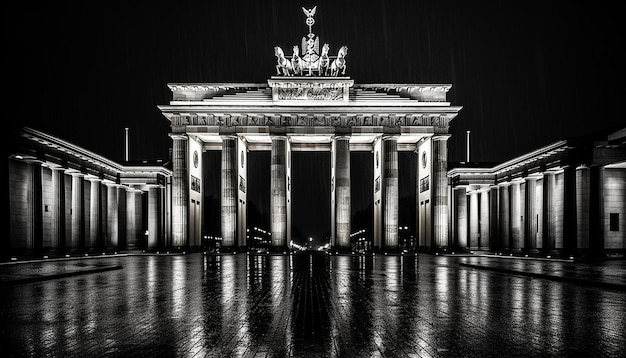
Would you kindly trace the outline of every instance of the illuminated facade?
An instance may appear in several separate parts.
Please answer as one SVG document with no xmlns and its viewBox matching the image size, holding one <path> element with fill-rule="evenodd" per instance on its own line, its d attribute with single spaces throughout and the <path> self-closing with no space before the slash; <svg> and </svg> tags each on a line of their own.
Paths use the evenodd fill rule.
<svg viewBox="0 0 626 358">
<path fill-rule="evenodd" d="M 462 108 L 450 105 L 445 97 L 451 85 L 383 84 L 356 84 L 348 77 L 328 77 L 274 76 L 265 83 L 253 84 L 212 83 L 202 84 L 168 84 L 174 96 L 170 104 L 158 107 L 171 124 L 171 137 L 173 141 L 172 212 L 172 242 L 174 247 L 194 247 L 199 245 L 202 220 L 202 151 L 221 150 L 221 199 L 222 249 L 246 247 L 247 183 L 256 178 L 247 169 L 247 152 L 260 150 L 271 151 L 271 203 L 270 207 L 272 247 L 278 250 L 286 248 L 291 240 L 291 151 L 331 151 L 331 206 L 328 211 L 331 217 L 331 246 L 338 250 L 350 249 L 350 151 L 368 151 L 373 153 L 373 191 L 374 217 L 373 249 L 398 249 L 398 169 L 397 151 L 412 151 L 418 156 L 417 179 L 417 219 L 419 246 L 423 248 L 448 247 L 448 212 L 447 145 L 449 124 Z"/>
<path fill-rule="evenodd" d="M 626 128 L 612 133 L 580 139 L 560 141 L 492 167 L 480 167 L 460 165 L 449 171 L 452 203 L 451 212 L 452 246 L 461 250 L 482 250 L 508 254 L 578 256 L 599 256 L 612 253 L 623 253 L 626 246 Z"/>
<path fill-rule="evenodd" d="M 49 254 L 54 256 L 111 253 L 128 249 L 156 249 L 170 246 L 169 183 L 172 172 L 161 162 L 120 164 L 57 138 L 29 128 L 21 128 L 14 136 L 14 146 L 8 159 L 9 213 L 10 234 L 2 241 L 2 254 L 21 255 L 34 255 Z"/>
</svg>

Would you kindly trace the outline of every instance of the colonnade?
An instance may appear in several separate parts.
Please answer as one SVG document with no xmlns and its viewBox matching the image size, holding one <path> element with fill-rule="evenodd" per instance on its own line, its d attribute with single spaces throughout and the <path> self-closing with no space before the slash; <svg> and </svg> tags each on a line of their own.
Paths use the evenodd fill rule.
<svg viewBox="0 0 626 358">
<path fill-rule="evenodd" d="M 246 246 L 245 237 L 246 230 L 245 181 L 248 174 L 244 172 L 248 149 L 244 136 L 223 135 L 221 147 L 221 212 L 222 248 L 234 250 Z M 380 176 L 374 178 L 374 222 L 373 243 L 374 249 L 398 250 L 398 213 L 399 209 L 398 186 L 398 135 L 379 135 L 371 148 L 375 152 L 373 166 L 380 167 Z M 271 246 L 277 250 L 286 250 L 291 240 L 291 144 L 288 134 L 271 134 L 270 177 L 270 216 Z M 331 246 L 336 250 L 350 250 L 351 218 L 350 141 L 350 134 L 335 134 L 330 144 L 331 156 L 331 230 Z M 426 136 L 425 141 L 432 141 L 432 171 L 425 175 L 432 178 L 431 196 L 433 215 L 429 215 L 430 221 L 423 223 L 433 229 L 416 232 L 428 232 L 433 236 L 422 240 L 438 246 L 449 246 L 448 242 L 447 149 L 448 135 Z M 186 157 L 193 151 L 188 145 L 195 146 L 185 134 L 171 135 L 174 143 L 172 189 L 174 207 L 172 213 L 174 242 L 182 247 L 193 239 L 185 235 L 192 235 L 193 230 L 187 227 L 186 212 L 188 212 L 187 179 L 191 170 Z M 188 225 L 202 225 L 199 221 Z M 252 181 L 255 173 L 250 173 Z"/>
<path fill-rule="evenodd" d="M 109 251 L 118 251 L 128 249 L 155 249 L 168 246 L 165 219 L 165 187 L 155 184 L 142 186 L 143 190 L 92 174 L 87 174 L 71 167 L 37 160 L 14 160 L 9 160 L 10 176 L 10 199 L 12 204 L 10 214 L 11 230 L 9 243 L 10 249 L 16 252 L 31 253 L 70 254 Z M 147 219 L 144 226 L 143 211 L 147 211 Z"/>
<path fill-rule="evenodd" d="M 454 238 L 454 246 L 460 249 L 533 254 L 541 252 L 549 255 L 559 253 L 572 254 L 578 250 L 589 250 L 589 225 L 581 225 L 588 221 L 591 206 L 589 201 L 590 191 L 589 179 L 590 171 L 589 167 L 582 165 L 576 168 L 567 166 L 515 177 L 504 177 L 496 183 L 472 183 L 471 179 L 465 183 L 453 186 Z"/>
</svg>

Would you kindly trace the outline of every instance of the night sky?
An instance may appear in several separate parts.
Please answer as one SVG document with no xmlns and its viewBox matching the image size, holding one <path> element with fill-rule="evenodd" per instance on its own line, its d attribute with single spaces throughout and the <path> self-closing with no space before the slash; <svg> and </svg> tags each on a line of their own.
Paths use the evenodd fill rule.
<svg viewBox="0 0 626 358">
<path fill-rule="evenodd" d="M 265 82 L 275 71 L 274 45 L 288 50 L 308 32 L 301 7 L 318 7 L 313 32 L 331 45 L 331 56 L 342 45 L 348 45 L 347 74 L 358 83 L 392 83 L 451 84 L 448 101 L 463 108 L 450 127 L 449 160 L 455 162 L 465 159 L 465 130 L 471 130 L 471 161 L 501 162 L 561 139 L 584 135 L 625 123 L 619 106 L 624 93 L 623 12 L 616 2 L 481 1 L 234 1 L 212 1 L 132 2 L 21 2 L 3 11 L 5 77 L 5 122 L 12 126 L 25 125 L 56 136 L 111 159 L 121 161 L 124 156 L 124 127 L 130 127 L 130 160 L 167 159 L 170 146 L 168 122 L 156 107 L 172 100 L 167 83 L 212 82 Z M 308 167 L 299 169 L 301 178 L 326 170 L 324 161 L 314 161 L 311 154 Z M 309 192 L 325 191 L 323 185 Z"/>
</svg>

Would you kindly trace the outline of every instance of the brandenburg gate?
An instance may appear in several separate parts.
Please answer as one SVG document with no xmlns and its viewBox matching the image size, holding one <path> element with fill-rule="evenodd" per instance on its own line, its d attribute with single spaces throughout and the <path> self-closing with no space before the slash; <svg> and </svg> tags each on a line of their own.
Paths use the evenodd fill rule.
<svg viewBox="0 0 626 358">
<path fill-rule="evenodd" d="M 248 151 L 271 151 L 270 209 L 272 247 L 278 250 L 286 249 L 291 240 L 291 152 L 296 151 L 331 151 L 331 205 L 328 212 L 331 218 L 331 245 L 334 250 L 349 250 L 351 228 L 350 151 L 369 151 L 373 153 L 373 249 L 390 250 L 398 249 L 398 170 L 398 151 L 412 151 L 418 156 L 416 179 L 416 222 L 418 245 L 422 248 L 449 247 L 449 190 L 447 174 L 447 144 L 450 122 L 462 108 L 450 105 L 446 96 L 452 85 L 428 84 L 357 84 L 346 74 L 348 46 L 340 46 L 336 56 L 329 56 L 330 46 L 324 43 L 320 48 L 319 38 L 311 32 L 315 10 L 303 8 L 310 33 L 302 38 L 301 46 L 294 45 L 292 57 L 286 57 L 280 46 L 274 48 L 277 62 L 275 74 L 264 83 L 168 83 L 173 96 L 169 104 L 158 107 L 171 124 L 172 152 L 172 247 L 201 247 L 203 200 L 202 190 L 203 174 L 202 151 L 221 150 L 221 215 L 222 247 L 235 249 L 246 247 L 247 211 L 247 183 L 255 178 L 255 173 L 248 171 Z"/>
</svg>

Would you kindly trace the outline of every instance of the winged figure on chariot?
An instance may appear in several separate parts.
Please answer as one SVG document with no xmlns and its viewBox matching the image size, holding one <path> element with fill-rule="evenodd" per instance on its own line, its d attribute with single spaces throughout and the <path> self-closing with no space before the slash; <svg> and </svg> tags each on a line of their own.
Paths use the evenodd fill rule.
<svg viewBox="0 0 626 358">
<path fill-rule="evenodd" d="M 286 58 L 280 47 L 275 46 L 275 54 L 277 58 L 277 63 L 276 68 L 279 75 L 289 76 L 293 75 L 306 76 L 338 76 L 340 72 L 343 76 L 345 73 L 345 57 L 347 54 L 347 46 L 342 46 L 331 64 L 331 59 L 328 54 L 330 48 L 328 44 L 324 44 L 320 50 L 320 42 L 319 37 L 312 32 L 312 27 L 315 22 L 313 17 L 316 13 L 317 7 L 315 6 L 311 9 L 301 8 L 307 17 L 305 22 L 309 29 L 308 35 L 302 37 L 300 50 L 296 44 L 293 48 L 293 55 L 291 59 Z"/>
</svg>

